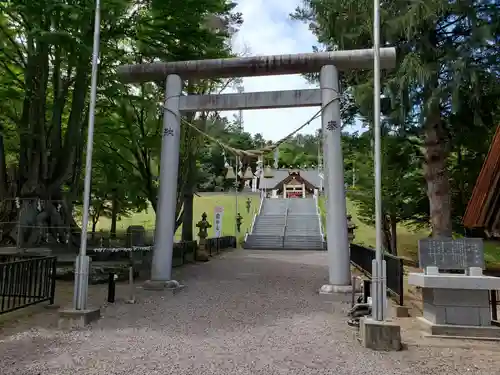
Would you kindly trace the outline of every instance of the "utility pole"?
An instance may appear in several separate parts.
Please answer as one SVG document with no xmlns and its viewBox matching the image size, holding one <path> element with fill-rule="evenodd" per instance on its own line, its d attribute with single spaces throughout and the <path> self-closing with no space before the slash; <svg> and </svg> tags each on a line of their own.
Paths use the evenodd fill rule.
<svg viewBox="0 0 500 375">
<path fill-rule="evenodd" d="M 84 179 L 84 195 L 80 249 L 79 254 L 76 259 L 75 268 L 75 280 L 73 306 L 75 310 L 85 310 L 87 306 L 88 280 L 89 275 L 90 259 L 86 254 L 88 223 L 89 217 L 91 186 L 92 159 L 93 147 L 96 99 L 100 34 L 100 0 L 96 0 L 95 7 L 95 16 L 93 48 L 91 79 L 91 86 L 89 112 L 86 158 L 85 174 Z"/>
<path fill-rule="evenodd" d="M 382 241 L 382 207 L 381 152 L 381 79 L 380 56 L 380 0 L 374 0 L 373 36 L 374 40 L 374 133 L 374 160 L 375 192 L 375 216 L 376 238 L 376 259 L 372 262 L 374 281 L 373 318 L 378 321 L 385 321 L 386 313 L 386 278 L 385 274 L 386 268 L 383 254 Z"/>
</svg>

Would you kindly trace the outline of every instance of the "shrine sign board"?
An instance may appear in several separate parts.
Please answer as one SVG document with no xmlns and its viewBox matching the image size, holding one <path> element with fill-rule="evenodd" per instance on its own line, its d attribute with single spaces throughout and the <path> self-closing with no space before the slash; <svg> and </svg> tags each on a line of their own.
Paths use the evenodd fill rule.
<svg viewBox="0 0 500 375">
<path fill-rule="evenodd" d="M 221 237 L 222 231 L 222 222 L 224 211 L 224 207 L 220 206 L 218 206 L 214 208 L 214 223 L 215 237 L 217 238 Z"/>
<path fill-rule="evenodd" d="M 479 267 L 484 269 L 484 263 L 483 240 L 479 238 L 440 239 L 426 238 L 419 241 L 418 248 L 419 266 L 424 269 L 429 266 L 433 266 L 443 270 L 460 269 L 467 269 L 471 267 Z"/>
</svg>

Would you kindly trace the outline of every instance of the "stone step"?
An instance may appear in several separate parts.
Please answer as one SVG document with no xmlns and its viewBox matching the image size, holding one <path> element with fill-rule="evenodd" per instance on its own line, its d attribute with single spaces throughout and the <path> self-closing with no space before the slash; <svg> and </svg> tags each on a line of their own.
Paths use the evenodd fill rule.
<svg viewBox="0 0 500 375">
<path fill-rule="evenodd" d="M 265 249 L 271 249 L 282 248 L 283 244 L 283 238 L 279 236 L 261 236 L 253 234 L 248 236 L 243 248 L 252 249 L 256 248 Z"/>
<path fill-rule="evenodd" d="M 317 240 L 298 241 L 296 240 L 286 240 L 286 238 L 285 237 L 284 244 L 285 246 L 294 245 L 308 245 L 314 246 L 313 245 L 323 246 L 323 241 L 317 239 Z"/>
<path fill-rule="evenodd" d="M 243 248 L 252 249 L 276 249 L 299 250 L 326 250 L 326 245 L 319 235 L 285 236 L 284 238 L 280 236 L 270 236 L 254 234 L 248 236 Z"/>
<path fill-rule="evenodd" d="M 308 231 L 319 231 L 319 226 L 305 226 L 301 227 L 295 226 L 291 226 L 287 225 L 287 231 L 299 231 L 303 232 Z"/>
<path fill-rule="evenodd" d="M 308 222 L 298 223 L 300 222 L 295 223 L 291 223 L 287 222 L 287 228 L 300 229 L 310 229 L 319 228 L 319 223 L 312 223 Z"/>
<path fill-rule="evenodd" d="M 270 225 L 275 224 L 284 225 L 285 221 L 285 217 L 278 219 L 270 219 L 272 220 L 266 219 L 257 219 L 255 222 L 255 224 L 263 224 Z"/>
<path fill-rule="evenodd" d="M 306 221 L 301 223 L 300 222 L 292 223 L 287 222 L 287 228 L 300 229 L 308 229 L 319 228 L 319 223 L 311 223 Z"/>
<path fill-rule="evenodd" d="M 280 223 L 271 223 L 261 222 L 257 222 L 254 226 L 254 228 L 267 228 L 271 227 L 276 228 L 284 228 L 285 224 L 284 222 Z"/>
<path fill-rule="evenodd" d="M 283 235 L 283 228 L 258 228 L 258 229 L 253 231 L 252 235 L 263 235 L 266 233 L 270 233 L 267 235 L 273 235 L 277 234 L 279 235 Z"/>
<path fill-rule="evenodd" d="M 283 235 L 287 237 L 291 237 L 289 236 L 296 237 L 308 237 L 321 238 L 321 233 L 318 231 L 290 231 L 286 230 Z"/>
</svg>

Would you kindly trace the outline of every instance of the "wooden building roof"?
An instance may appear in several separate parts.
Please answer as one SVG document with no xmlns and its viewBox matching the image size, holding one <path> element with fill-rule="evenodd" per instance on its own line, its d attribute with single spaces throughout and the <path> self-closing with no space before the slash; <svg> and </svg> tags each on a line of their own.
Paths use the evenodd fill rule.
<svg viewBox="0 0 500 375">
<path fill-rule="evenodd" d="M 497 236 L 500 232 L 500 127 L 499 125 L 493 138 L 491 146 L 478 177 L 465 213 L 463 220 L 463 225 L 467 228 L 472 229 L 477 228 L 483 229 L 488 233 Z"/>
<path fill-rule="evenodd" d="M 300 184 L 301 186 L 302 182 L 308 190 L 313 191 L 317 187 L 304 178 L 298 170 L 293 170 L 295 171 L 290 171 L 288 176 L 273 187 L 273 189 L 280 190 L 282 190 L 285 184 L 290 185 L 295 185 Z"/>
<path fill-rule="evenodd" d="M 288 183 L 284 180 L 288 180 L 292 172 L 297 173 L 301 179 L 312 185 L 312 189 L 317 188 L 321 185 L 320 179 L 321 179 L 319 171 L 316 169 L 277 169 L 273 171 L 273 178 L 267 179 L 261 179 L 260 187 L 267 190 L 277 189 L 283 182 Z"/>
</svg>

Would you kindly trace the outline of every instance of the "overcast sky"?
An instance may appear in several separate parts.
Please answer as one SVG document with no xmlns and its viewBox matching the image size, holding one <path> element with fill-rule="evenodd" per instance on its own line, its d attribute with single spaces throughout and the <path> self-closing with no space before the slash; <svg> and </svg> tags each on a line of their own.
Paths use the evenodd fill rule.
<svg viewBox="0 0 500 375">
<path fill-rule="evenodd" d="M 312 46 L 316 44 L 316 39 L 305 24 L 290 20 L 289 15 L 303 1 L 299 0 L 238 0 L 237 10 L 243 14 L 244 23 L 234 39 L 233 45 L 236 52 L 242 53 L 246 52 L 253 55 L 269 55 L 312 52 Z M 319 108 L 310 108 L 273 109 L 261 110 L 248 110 L 243 112 L 244 129 L 252 134 L 260 133 L 268 140 L 277 140 L 288 134 L 311 118 Z M 255 77 L 244 78 L 244 87 L 246 92 L 285 90 L 312 88 L 317 88 L 317 85 L 311 85 L 299 75 L 287 75 L 285 76 Z M 303 129 L 302 133 L 313 133 L 321 126 L 319 118 Z M 227 117 L 232 118 L 232 113 L 226 112 Z"/>
</svg>

